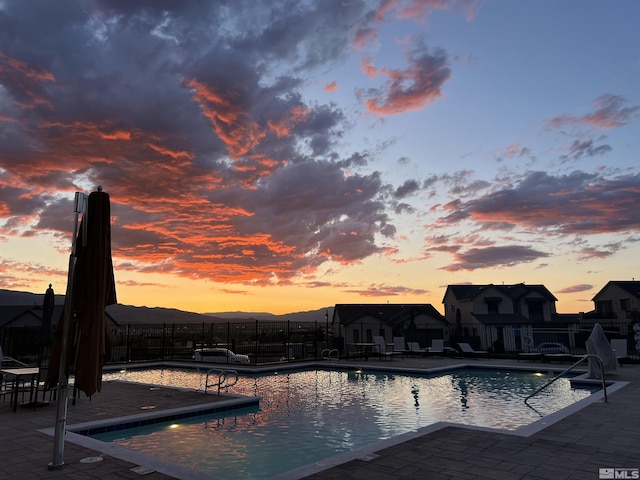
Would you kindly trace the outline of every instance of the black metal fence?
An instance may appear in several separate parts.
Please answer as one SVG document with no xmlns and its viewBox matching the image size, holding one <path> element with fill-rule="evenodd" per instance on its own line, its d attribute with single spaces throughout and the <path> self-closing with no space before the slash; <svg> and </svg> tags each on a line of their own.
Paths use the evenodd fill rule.
<svg viewBox="0 0 640 480">
<path fill-rule="evenodd" d="M 256 365 L 321 358 L 322 350 L 328 348 L 328 333 L 324 322 L 279 322 L 252 321 L 246 322 L 207 323 L 197 324 L 129 324 L 111 328 L 116 340 L 106 363 L 124 363 L 150 361 L 179 360 L 193 360 L 195 349 L 216 347 L 226 348 L 237 354 L 248 355 L 252 364 Z M 36 364 L 40 358 L 47 362 L 49 349 L 40 342 L 40 327 L 6 327 L 0 330 L 0 344 L 5 355 L 30 364 Z"/>
<path fill-rule="evenodd" d="M 175 360 L 193 360 L 195 350 L 199 348 L 226 348 L 237 354 L 247 355 L 252 365 L 265 365 L 274 363 L 321 359 L 323 350 L 336 348 L 342 357 L 348 354 L 346 348 L 349 339 L 331 333 L 326 322 L 297 322 L 252 321 L 246 322 L 203 323 L 199 324 L 129 324 L 112 328 L 116 342 L 105 363 L 124 363 Z M 507 356 L 530 350 L 544 344 L 556 344 L 566 348 L 572 354 L 586 353 L 585 343 L 592 330 L 592 325 L 570 325 L 564 328 L 534 328 L 511 325 L 488 326 L 468 325 L 452 325 L 448 328 L 422 331 L 413 330 L 388 332 L 385 341 L 392 343 L 392 336 L 404 336 L 406 341 L 418 342 L 422 348 L 428 347 L 433 339 L 443 339 L 446 346 L 457 348 L 458 341 L 468 343 L 477 350 L 487 350 L 496 356 Z M 45 364 L 48 360 L 48 349 L 42 345 L 39 327 L 5 327 L 0 330 L 0 344 L 4 354 L 29 364 Z M 635 333 L 630 323 L 601 324 L 608 339 L 627 339 L 628 354 L 637 355 Z M 380 323 L 370 325 L 372 330 L 378 332 Z"/>
</svg>

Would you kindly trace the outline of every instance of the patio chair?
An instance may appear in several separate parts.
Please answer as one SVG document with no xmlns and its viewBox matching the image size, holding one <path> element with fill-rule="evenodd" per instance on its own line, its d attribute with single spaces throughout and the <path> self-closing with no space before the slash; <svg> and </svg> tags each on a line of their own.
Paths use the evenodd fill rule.
<svg viewBox="0 0 640 480">
<path fill-rule="evenodd" d="M 427 353 L 427 349 L 425 349 L 421 348 L 418 342 L 407 342 L 408 351 L 407 353 L 411 355 L 418 355 L 422 356 L 426 354 Z"/>
<path fill-rule="evenodd" d="M 458 343 L 458 346 L 463 355 L 463 356 L 476 358 L 483 357 L 488 357 L 488 351 L 482 351 L 476 350 L 467 343 Z"/>
<path fill-rule="evenodd" d="M 624 360 L 630 360 L 627 350 L 627 339 L 613 339 L 610 341 L 610 345 L 614 353 L 619 365 L 622 366 Z"/>
<path fill-rule="evenodd" d="M 375 346 L 374 349 L 374 354 L 379 356 L 381 359 L 385 358 L 392 359 L 393 353 L 392 351 L 387 351 L 386 346 L 386 342 L 382 336 L 374 336 L 373 338 Z"/>
<path fill-rule="evenodd" d="M 5 366 L 24 367 L 28 366 L 27 364 L 17 360 L 11 357 L 3 355 L 2 347 L 0 347 L 0 366 Z"/>
<path fill-rule="evenodd" d="M 401 355 L 403 356 L 408 353 L 404 336 L 395 336 L 397 337 L 393 337 L 393 353 L 397 355 Z"/>
<path fill-rule="evenodd" d="M 444 355 L 444 340 L 440 339 L 434 339 L 431 343 L 431 347 L 428 348 L 427 351 L 429 355 Z"/>
<path fill-rule="evenodd" d="M 440 355 L 442 356 L 459 354 L 459 352 L 452 348 L 444 346 L 444 339 L 433 339 L 431 346 L 426 352 L 430 355 Z"/>
<path fill-rule="evenodd" d="M 458 353 L 458 351 L 452 348 L 446 347 L 444 345 L 444 340 L 440 338 L 436 338 L 431 341 L 431 346 L 427 350 L 428 355 L 440 355 L 444 357 L 447 354 L 454 353 Z"/>
</svg>

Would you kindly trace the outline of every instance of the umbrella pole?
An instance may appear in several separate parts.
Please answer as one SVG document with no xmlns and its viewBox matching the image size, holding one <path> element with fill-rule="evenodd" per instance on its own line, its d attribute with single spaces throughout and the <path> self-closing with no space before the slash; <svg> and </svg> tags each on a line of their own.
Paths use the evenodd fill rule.
<svg viewBox="0 0 640 480">
<path fill-rule="evenodd" d="M 56 415 L 56 422 L 54 430 L 54 439 L 53 458 L 52 462 L 48 464 L 48 470 L 54 470 L 61 469 L 64 465 L 63 457 L 66 425 L 68 394 L 68 348 L 70 327 L 72 306 L 72 293 L 74 280 L 76 259 L 76 236 L 78 229 L 78 220 L 79 214 L 85 212 L 84 208 L 86 195 L 76 192 L 74 206 L 75 219 L 73 236 L 72 241 L 72 250 L 69 261 L 68 278 L 65 301 L 59 371 L 58 378 L 58 401 Z M 86 227 L 86 219 L 83 217 L 83 223 Z M 86 235 L 83 235 L 83 242 L 86 241 Z"/>
<path fill-rule="evenodd" d="M 68 374 L 67 376 L 68 338 L 70 329 L 71 315 L 71 298 L 70 298 L 73 281 L 75 266 L 75 257 L 72 253 L 69 263 L 68 283 L 65 301 L 69 300 L 69 303 L 65 306 L 64 319 L 60 359 L 60 364 L 58 386 L 58 399 L 56 415 L 56 421 L 54 433 L 54 441 L 53 458 L 52 462 L 48 464 L 48 469 L 53 470 L 61 469 L 64 465 L 63 457 L 66 425 L 68 394 Z"/>
</svg>

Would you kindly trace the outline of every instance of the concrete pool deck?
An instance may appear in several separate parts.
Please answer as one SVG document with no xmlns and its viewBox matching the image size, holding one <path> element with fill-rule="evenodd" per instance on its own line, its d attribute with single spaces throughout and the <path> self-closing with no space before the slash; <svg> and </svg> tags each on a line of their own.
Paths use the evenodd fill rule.
<svg viewBox="0 0 640 480">
<path fill-rule="evenodd" d="M 528 437 L 480 429 L 448 426 L 389 447 L 377 449 L 375 453 L 300 478 L 319 480 L 339 479 L 368 480 L 388 479 L 393 480 L 422 478 L 437 479 L 457 479 L 526 480 L 599 479 L 599 468 L 640 468 L 640 365 L 626 365 L 610 376 L 610 380 L 630 382 L 623 388 L 610 394 L 608 403 L 597 401 Z M 0 406 L 0 478 L 25 480 L 40 479 L 140 479 L 149 480 L 174 479 L 173 475 L 154 471 L 154 466 L 125 460 L 67 441 L 64 450 L 65 465 L 60 470 L 50 470 L 46 467 L 53 459 L 53 437 L 41 431 L 55 425 L 56 407 L 51 405 L 35 409 L 21 408 L 14 414 L 7 398 Z M 81 396 L 75 405 L 68 404 L 67 426 L 154 411 L 180 408 L 229 399 L 199 392 L 110 382 L 104 384 L 102 392 L 89 399 Z M 481 360 L 434 358 L 405 358 L 383 363 L 385 367 L 434 368 L 461 363 L 536 367 L 544 370 L 561 369 L 567 366 L 502 360 Z M 339 366 L 363 363 L 339 361 Z M 368 365 L 381 365 L 381 362 L 369 360 Z"/>
</svg>

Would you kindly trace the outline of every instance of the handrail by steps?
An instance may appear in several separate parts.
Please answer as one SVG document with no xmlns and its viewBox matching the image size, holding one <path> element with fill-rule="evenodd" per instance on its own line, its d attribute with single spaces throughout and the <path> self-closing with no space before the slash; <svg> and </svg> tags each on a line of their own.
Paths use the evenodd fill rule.
<svg viewBox="0 0 640 480">
<path fill-rule="evenodd" d="M 207 371 L 205 386 L 205 395 L 210 386 L 211 387 L 217 386 L 217 391 L 219 395 L 222 388 L 227 389 L 232 386 L 236 384 L 238 380 L 238 375 L 237 371 L 228 369 L 220 368 L 212 368 Z M 209 376 L 217 372 L 217 380 L 209 381 Z"/>
<path fill-rule="evenodd" d="M 339 360 L 339 351 L 336 349 L 323 349 L 321 353 L 321 357 L 325 360 Z"/>
<path fill-rule="evenodd" d="M 581 363 L 590 358 L 596 359 L 600 366 L 601 374 L 602 386 L 604 394 L 604 401 L 608 402 L 606 387 L 606 382 L 605 378 L 604 365 L 602 359 L 598 356 L 594 354 L 586 354 L 579 360 L 559 374 L 537 389 L 531 394 L 525 398 L 524 402 L 527 403 L 529 399 L 553 383 L 561 377 L 570 371 Z"/>
</svg>

